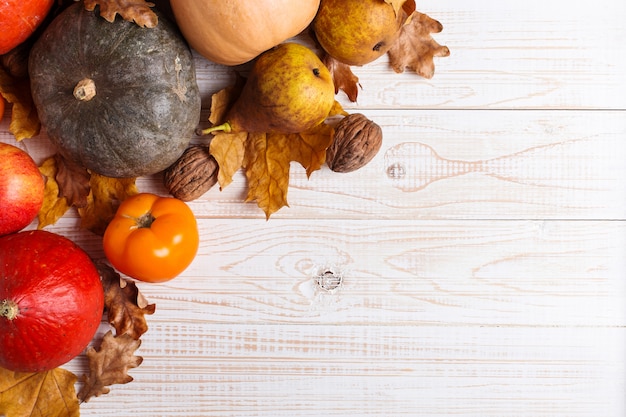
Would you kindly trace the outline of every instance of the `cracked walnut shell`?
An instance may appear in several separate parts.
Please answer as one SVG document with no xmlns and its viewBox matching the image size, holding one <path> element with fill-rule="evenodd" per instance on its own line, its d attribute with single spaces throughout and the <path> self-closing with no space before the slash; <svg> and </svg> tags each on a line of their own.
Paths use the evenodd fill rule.
<svg viewBox="0 0 626 417">
<path fill-rule="evenodd" d="M 326 161 L 331 170 L 335 172 L 352 172 L 362 167 L 371 161 L 381 148 L 382 142 L 382 130 L 379 125 L 372 121 L 362 114 L 361 113 L 350 114 L 342 119 L 335 128 L 333 143 L 327 150 Z"/>
<path fill-rule="evenodd" d="M 184 201 L 193 201 L 201 196 L 217 183 L 218 170 L 219 170 L 218 164 L 214 157 L 209 153 L 209 147 L 205 145 L 192 145 L 186 149 L 179 159 L 164 171 L 164 184 L 172 196 Z"/>
</svg>

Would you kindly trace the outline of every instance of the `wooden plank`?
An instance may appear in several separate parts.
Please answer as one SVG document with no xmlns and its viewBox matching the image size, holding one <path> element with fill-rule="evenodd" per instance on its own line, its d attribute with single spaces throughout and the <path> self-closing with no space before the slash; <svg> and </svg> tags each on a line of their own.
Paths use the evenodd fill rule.
<svg viewBox="0 0 626 417">
<path fill-rule="evenodd" d="M 626 118 L 621 111 L 599 112 L 569 111 L 442 111 L 373 110 L 362 112 L 382 126 L 384 134 L 383 146 L 374 160 L 361 169 L 349 174 L 334 173 L 325 166 L 308 178 L 300 164 L 292 164 L 290 176 L 289 206 L 274 214 L 274 218 L 296 218 L 445 219 L 568 219 L 626 219 L 626 155 Z M 264 214 L 254 203 L 244 204 L 248 184 L 240 171 L 233 183 L 221 191 L 217 186 L 190 204 L 199 217 L 263 218 Z M 43 137 L 24 140 L 19 145 L 30 152 L 39 162 L 54 151 L 44 134 Z M 140 190 L 167 193 L 158 174 L 138 180 Z M 0 142 L 16 143 L 5 130 L 0 136 Z"/>
<path fill-rule="evenodd" d="M 622 256 L 626 249 L 626 224 L 622 221 L 455 221 L 269 220 L 199 219 L 201 246 L 196 260 L 178 279 L 159 285 L 140 284 L 141 289 L 160 311 L 154 320 L 174 326 L 192 320 L 205 320 L 215 323 L 257 324 L 278 323 L 307 325 L 323 323 L 345 326 L 390 325 L 447 325 L 528 327 L 575 326 L 626 326 L 624 303 L 626 283 L 623 278 L 626 266 Z M 103 257 L 99 238 L 78 231 L 69 218 L 54 229 L 69 236 L 96 258 Z M 318 278 L 328 270 L 341 277 L 341 286 L 335 288 L 318 284 Z"/>
<path fill-rule="evenodd" d="M 450 218 L 479 219 L 490 218 L 577 219 L 624 219 L 626 204 L 626 145 L 623 140 L 626 135 L 626 119 L 622 112 L 478 111 L 431 111 L 415 112 L 399 110 L 395 111 L 363 111 L 367 116 L 381 125 L 384 133 L 383 146 L 375 159 L 362 169 L 349 174 L 333 173 L 326 167 L 307 178 L 301 165 L 292 165 L 289 194 L 289 207 L 277 212 L 274 217 L 305 218 Z M 191 204 L 198 215 L 214 217 L 263 217 L 254 204 L 235 209 L 232 205 L 245 199 L 247 181 L 239 175 L 233 183 L 221 192 L 215 188 Z"/>
<path fill-rule="evenodd" d="M 361 326 L 223 325 L 213 324 L 208 320 L 156 325 L 147 333 L 139 352 L 146 358 L 140 368 L 130 371 L 136 380 L 126 386 L 113 386 L 111 394 L 93 400 L 81 407 L 82 416 L 154 416 L 202 415 L 207 416 L 373 416 L 411 416 L 554 417 L 591 416 L 622 417 L 624 410 L 623 393 L 625 388 L 623 355 L 626 336 L 624 328 L 486 328 L 411 326 Z"/>
</svg>

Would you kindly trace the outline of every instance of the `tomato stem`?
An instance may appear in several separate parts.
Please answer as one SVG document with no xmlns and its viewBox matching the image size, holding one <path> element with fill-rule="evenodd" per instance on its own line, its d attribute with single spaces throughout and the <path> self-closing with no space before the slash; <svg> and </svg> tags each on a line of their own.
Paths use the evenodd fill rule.
<svg viewBox="0 0 626 417">
<path fill-rule="evenodd" d="M 8 319 L 8 320 L 12 320 L 16 318 L 18 314 L 19 310 L 18 306 L 15 302 L 11 300 L 5 299 L 0 304 L 0 317 L 4 317 Z"/>
<path fill-rule="evenodd" d="M 137 219 L 137 226 L 140 228 L 150 228 L 152 224 L 156 219 L 150 212 L 148 212 Z"/>
</svg>

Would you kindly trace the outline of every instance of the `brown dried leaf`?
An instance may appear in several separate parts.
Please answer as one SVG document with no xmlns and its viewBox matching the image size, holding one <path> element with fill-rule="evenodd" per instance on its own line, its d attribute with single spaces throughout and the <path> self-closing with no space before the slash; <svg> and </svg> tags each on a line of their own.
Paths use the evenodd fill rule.
<svg viewBox="0 0 626 417">
<path fill-rule="evenodd" d="M 53 156 L 55 160 L 57 170 L 55 178 L 59 188 L 59 196 L 65 198 L 70 206 L 83 207 L 87 206 L 87 200 L 90 190 L 90 174 L 86 169 L 75 163 L 65 158 L 58 153 Z"/>
<path fill-rule="evenodd" d="M 37 111 L 33 102 L 30 86 L 30 82 L 28 77 L 15 77 L 10 75 L 4 68 L 0 66 L 0 93 L 8 103 L 12 103 L 11 120 L 9 127 L 9 132 L 13 134 L 18 141 L 33 137 L 39 134 L 41 127 Z"/>
<path fill-rule="evenodd" d="M 76 417 L 80 416 L 79 404 L 75 389 L 77 378 L 73 373 L 60 368 L 38 373 L 19 373 L 0 368 L 0 416 L 13 417 Z"/>
<path fill-rule="evenodd" d="M 70 207 L 65 197 L 60 195 L 59 186 L 56 181 L 57 169 L 56 158 L 53 156 L 46 159 L 39 168 L 39 170 L 45 179 L 44 197 L 42 206 L 38 214 L 38 229 L 42 229 L 49 225 L 55 224 L 67 211 Z"/>
<path fill-rule="evenodd" d="M 137 194 L 138 190 L 135 183 L 135 178 L 111 178 L 92 172 L 90 174 L 90 193 L 87 198 L 87 204 L 83 207 L 78 207 L 78 212 L 81 217 L 81 227 L 90 231 L 98 235 L 103 235 L 107 226 L 115 214 L 120 203 L 128 197 Z"/>
<path fill-rule="evenodd" d="M 100 7 L 100 16 L 109 22 L 114 22 L 116 14 L 119 14 L 124 20 L 134 22 L 141 27 L 154 28 L 158 23 L 158 16 L 149 8 L 154 7 L 154 3 L 148 2 L 144 0 L 85 0 L 84 5 L 86 10 L 93 11 L 97 5 Z"/>
<path fill-rule="evenodd" d="M 441 46 L 431 37 L 431 33 L 438 33 L 442 31 L 443 27 L 441 23 L 431 18 L 425 14 L 415 11 L 408 18 L 402 28 L 400 35 L 388 52 L 390 64 L 395 72 L 400 73 L 407 68 L 426 78 L 432 78 L 435 70 L 433 57 L 444 57 L 449 56 L 450 52 L 446 46 Z"/>
<path fill-rule="evenodd" d="M 107 313 L 108 322 L 115 328 L 117 335 L 127 334 L 134 339 L 139 339 L 148 329 L 148 325 L 144 315 L 150 315 L 154 313 L 156 308 L 155 304 L 149 304 L 140 292 L 134 282 L 123 278 L 110 266 L 102 262 L 97 262 L 96 265 L 100 274 L 105 296 L 105 309 Z"/>
<path fill-rule="evenodd" d="M 326 53 L 323 57 L 322 60 L 331 73 L 335 87 L 335 93 L 337 93 L 341 90 L 346 94 L 351 102 L 356 102 L 360 86 L 359 79 L 352 71 L 350 66 L 344 63 L 343 63 Z"/>
<path fill-rule="evenodd" d="M 88 348 L 86 355 L 88 359 L 89 370 L 89 374 L 81 376 L 81 380 L 84 384 L 78 393 L 78 397 L 81 402 L 87 402 L 93 397 L 97 397 L 110 392 L 109 386 L 116 384 L 126 384 L 134 379 L 127 373 L 130 369 L 138 367 L 142 363 L 143 357 L 133 355 L 142 342 L 134 339 L 126 333 L 115 337 L 110 330 L 103 338 L 99 351 L 92 347 Z"/>
</svg>

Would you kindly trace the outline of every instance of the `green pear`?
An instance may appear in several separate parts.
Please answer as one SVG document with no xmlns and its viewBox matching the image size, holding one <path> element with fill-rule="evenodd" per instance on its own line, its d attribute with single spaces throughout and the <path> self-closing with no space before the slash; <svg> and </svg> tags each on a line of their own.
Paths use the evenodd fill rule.
<svg viewBox="0 0 626 417">
<path fill-rule="evenodd" d="M 328 69 L 311 49 L 298 43 L 291 42 L 281 44 L 261 54 L 255 62 L 239 96 L 226 115 L 224 124 L 202 130 L 204 134 L 216 131 L 234 132 L 291 133 L 304 132 L 322 123 L 328 116 L 335 102 L 335 89 L 331 74 Z"/>
<path fill-rule="evenodd" d="M 401 13 L 397 15 L 392 5 L 383 0 L 322 0 L 317 14 L 313 22 L 313 29 L 316 37 L 321 46 L 330 56 L 343 63 L 349 65 L 362 66 L 375 60 L 387 52 L 399 36 L 401 25 Z"/>
</svg>

